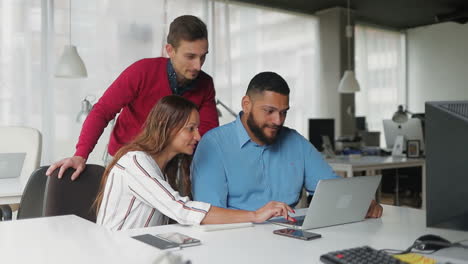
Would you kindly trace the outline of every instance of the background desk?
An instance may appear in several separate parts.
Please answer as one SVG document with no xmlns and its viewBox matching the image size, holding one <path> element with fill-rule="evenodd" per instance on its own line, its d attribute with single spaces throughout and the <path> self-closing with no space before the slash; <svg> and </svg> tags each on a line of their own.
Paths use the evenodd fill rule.
<svg viewBox="0 0 468 264">
<path fill-rule="evenodd" d="M 128 236 L 150 233 L 155 234 L 175 231 L 192 236 L 201 240 L 202 245 L 184 249 L 176 252 L 182 254 L 184 258 L 192 260 L 192 264 L 229 263 L 267 263 L 271 264 L 298 263 L 320 263 L 319 256 L 330 251 L 365 245 L 369 245 L 377 249 L 389 248 L 394 249 L 405 249 L 413 243 L 415 239 L 424 234 L 432 233 L 442 236 L 452 241 L 457 241 L 468 239 L 468 232 L 428 228 L 425 227 L 425 214 L 423 210 L 389 206 L 384 206 L 384 213 L 382 219 L 369 219 L 362 222 L 310 230 L 324 236 L 319 239 L 306 241 L 275 235 L 271 232 L 282 227 L 271 224 L 262 224 L 246 228 L 220 231 L 204 232 L 196 228 L 178 225 L 171 225 L 124 231 Z"/>
<path fill-rule="evenodd" d="M 357 159 L 350 159 L 345 156 L 339 156 L 335 158 L 326 160 L 335 172 L 345 172 L 345 177 L 352 177 L 355 172 L 360 172 L 364 171 L 367 175 L 375 175 L 380 174 L 380 171 L 384 169 L 393 169 L 413 167 L 422 167 L 422 189 L 421 195 L 422 203 L 421 208 L 425 210 L 426 198 L 426 188 L 425 179 L 426 181 L 425 163 L 425 159 L 416 159 L 403 157 L 381 156 L 363 156 Z M 395 204 L 399 206 L 398 187 L 398 174 L 396 178 Z"/>
<path fill-rule="evenodd" d="M 1 181 L 0 188 L 0 205 L 9 204 L 16 204 L 20 203 L 21 198 L 22 194 L 22 186 L 20 182 L 19 178 L 13 178 L 11 179 L 4 179 Z"/>
<path fill-rule="evenodd" d="M 14 263 L 59 264 L 70 263 L 74 264 L 97 263 L 151 263 L 162 253 L 157 250 L 122 234 L 117 234 L 93 223 L 73 215 L 52 217 L 0 222 L 0 258 L 2 263 Z"/>
</svg>

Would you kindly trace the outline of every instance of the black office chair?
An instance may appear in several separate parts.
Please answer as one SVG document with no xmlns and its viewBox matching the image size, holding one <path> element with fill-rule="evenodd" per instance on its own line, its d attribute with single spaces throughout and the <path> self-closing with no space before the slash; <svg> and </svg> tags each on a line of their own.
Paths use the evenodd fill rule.
<svg viewBox="0 0 468 264">
<path fill-rule="evenodd" d="M 43 210 L 44 194 L 46 183 L 48 178 L 45 174 L 49 166 L 43 166 L 34 171 L 30 177 L 23 191 L 23 194 L 21 198 L 20 205 L 18 210 L 17 219 L 23 219 L 41 217 L 43 216 Z"/>
<path fill-rule="evenodd" d="M 57 176 L 59 169 L 55 170 L 49 179 L 46 186 L 44 202 L 44 216 L 55 216 L 60 215 L 73 214 L 93 222 L 96 222 L 96 213 L 92 206 L 97 196 L 102 176 L 104 172 L 105 168 L 99 165 L 88 164 L 85 169 L 75 181 L 71 181 L 71 176 L 75 170 L 73 169 L 67 169 L 63 175 L 62 179 L 58 179 Z"/>
</svg>

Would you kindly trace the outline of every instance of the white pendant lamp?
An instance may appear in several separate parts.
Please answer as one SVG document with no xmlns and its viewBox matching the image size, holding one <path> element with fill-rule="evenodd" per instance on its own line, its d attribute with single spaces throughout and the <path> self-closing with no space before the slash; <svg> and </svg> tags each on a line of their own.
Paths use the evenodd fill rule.
<svg viewBox="0 0 468 264">
<path fill-rule="evenodd" d="M 355 76 L 354 72 L 351 68 L 351 39 L 353 35 L 353 28 L 350 22 L 350 0 L 347 0 L 347 19 L 346 34 L 347 42 L 348 64 L 348 68 L 345 72 L 339 84 L 338 89 L 339 93 L 354 93 L 360 91 L 360 87 Z"/>
<path fill-rule="evenodd" d="M 71 4 L 71 0 L 69 2 L 69 44 L 64 47 L 63 53 L 58 62 L 55 73 L 55 77 L 66 78 L 83 78 L 87 77 L 87 71 L 83 61 L 79 55 L 76 46 L 71 44 L 71 34 L 72 36 L 71 27 L 71 12 L 72 8 Z"/>
</svg>

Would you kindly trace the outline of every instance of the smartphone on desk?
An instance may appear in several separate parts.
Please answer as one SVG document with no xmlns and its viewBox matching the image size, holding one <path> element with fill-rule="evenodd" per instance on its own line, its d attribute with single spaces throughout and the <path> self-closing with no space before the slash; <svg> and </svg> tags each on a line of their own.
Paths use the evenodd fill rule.
<svg viewBox="0 0 468 264">
<path fill-rule="evenodd" d="M 285 229 L 274 230 L 273 233 L 279 235 L 295 238 L 303 240 L 310 240 L 320 238 L 321 236 L 320 234 L 309 232 L 301 230 L 294 229 L 290 228 L 283 228 Z"/>
<path fill-rule="evenodd" d="M 169 233 L 160 234 L 154 235 L 157 237 L 170 242 L 178 244 L 181 247 L 186 247 L 200 245 L 201 241 L 200 240 L 177 232 L 171 232 Z"/>
<path fill-rule="evenodd" d="M 154 236 L 150 234 L 145 234 L 143 235 L 133 236 L 133 238 L 147 244 L 155 247 L 162 250 L 173 249 L 180 249 L 180 245 L 177 243 L 173 242 Z"/>
</svg>

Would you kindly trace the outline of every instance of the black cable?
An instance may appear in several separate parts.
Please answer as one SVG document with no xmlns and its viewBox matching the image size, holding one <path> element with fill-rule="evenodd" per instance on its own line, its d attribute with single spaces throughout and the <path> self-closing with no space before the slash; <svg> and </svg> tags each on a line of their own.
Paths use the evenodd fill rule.
<svg viewBox="0 0 468 264">
<path fill-rule="evenodd" d="M 461 241 L 450 243 L 452 242 L 446 243 L 448 242 L 436 241 L 415 241 L 411 246 L 404 250 L 394 249 L 383 249 L 379 250 L 393 255 L 406 254 L 412 252 L 428 254 L 431 254 L 441 249 L 429 250 L 423 248 L 427 245 L 432 246 L 430 245 L 434 246 L 453 247 L 457 247 L 465 249 L 468 249 L 468 245 L 463 245 L 462 242 L 467 241 L 468 241 L 468 240 L 461 240 Z M 413 250 L 417 250 L 418 251 L 413 251 Z"/>
</svg>

